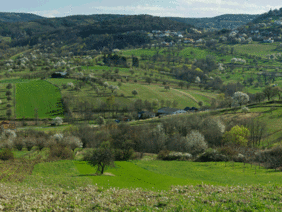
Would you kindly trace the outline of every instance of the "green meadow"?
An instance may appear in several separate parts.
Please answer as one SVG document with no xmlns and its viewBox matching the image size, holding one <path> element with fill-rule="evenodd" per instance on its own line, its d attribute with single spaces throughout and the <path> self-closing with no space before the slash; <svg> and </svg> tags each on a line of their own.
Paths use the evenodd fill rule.
<svg viewBox="0 0 282 212">
<path fill-rule="evenodd" d="M 138 188 L 155 191 L 162 190 L 169 190 L 174 185 L 193 185 L 206 184 L 218 186 L 226 186 L 275 185 L 281 185 L 281 181 L 282 173 L 260 167 L 256 165 L 228 162 L 208 162 L 202 163 L 198 162 L 178 161 L 139 160 L 128 162 L 115 161 L 115 167 L 106 169 L 105 175 L 94 175 L 97 169 L 82 161 L 72 161 L 67 160 L 63 161 L 39 163 L 35 166 L 32 174 L 25 179 L 23 183 L 32 186 L 37 186 L 40 184 L 53 187 L 72 188 L 76 186 L 82 186 L 87 183 L 88 184 L 96 185 L 105 189 L 113 187 L 123 189 L 123 188 L 132 189 Z"/>
</svg>

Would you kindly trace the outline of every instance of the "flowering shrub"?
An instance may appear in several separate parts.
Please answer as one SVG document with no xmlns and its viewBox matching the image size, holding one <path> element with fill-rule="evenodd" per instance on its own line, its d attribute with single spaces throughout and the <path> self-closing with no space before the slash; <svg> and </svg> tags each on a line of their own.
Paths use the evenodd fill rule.
<svg viewBox="0 0 282 212">
<path fill-rule="evenodd" d="M 59 143 L 60 142 L 63 140 L 63 134 L 59 133 L 56 134 L 51 137 L 55 140 L 55 141 Z"/>
<path fill-rule="evenodd" d="M 233 157 L 233 161 L 238 162 L 244 162 L 246 158 L 244 155 L 239 153 L 239 154 Z"/>
<path fill-rule="evenodd" d="M 83 143 L 82 143 L 81 139 L 75 136 L 68 136 L 64 138 L 63 139 L 63 143 L 67 146 L 68 146 L 73 150 L 77 148 L 81 148 L 83 147 Z"/>
<path fill-rule="evenodd" d="M 167 152 L 159 152 L 162 153 L 158 155 L 158 158 L 164 160 L 188 160 L 192 158 L 192 155 L 188 153 L 176 152 L 170 152 L 167 154 L 166 154 Z"/>
<path fill-rule="evenodd" d="M 8 129 L 6 130 L 5 130 L 2 132 L 1 139 L 5 139 L 14 140 L 17 136 L 16 132 L 13 130 Z"/>
<path fill-rule="evenodd" d="M 244 113 L 248 113 L 250 111 L 248 107 L 244 107 L 240 110 Z"/>
<path fill-rule="evenodd" d="M 201 153 L 206 150 L 208 146 L 203 135 L 198 131 L 193 130 L 190 134 L 186 136 L 186 140 L 187 140 L 186 144 L 186 148 L 188 151 L 189 152 L 194 155 Z"/>
</svg>

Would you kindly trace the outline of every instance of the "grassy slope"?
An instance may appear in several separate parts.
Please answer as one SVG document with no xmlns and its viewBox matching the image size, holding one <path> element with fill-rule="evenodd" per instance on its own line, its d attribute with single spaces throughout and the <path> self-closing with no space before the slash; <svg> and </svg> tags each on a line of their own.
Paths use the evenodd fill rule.
<svg viewBox="0 0 282 212">
<path fill-rule="evenodd" d="M 173 185 L 191 185 L 206 184 L 226 186 L 237 185 L 243 186 L 260 184 L 261 185 L 281 185 L 281 179 L 282 173 L 264 169 L 257 166 L 252 166 L 247 163 L 244 169 L 244 163 L 235 163 L 233 168 L 233 163 L 226 163 L 226 168 L 224 162 L 218 162 L 200 163 L 192 162 L 170 161 L 172 162 L 152 160 L 154 161 L 115 162 L 116 167 L 105 170 L 116 176 L 90 176 L 96 172 L 96 169 L 84 162 L 76 161 L 62 161 L 47 163 L 41 163 L 36 165 L 32 174 L 25 179 L 24 184 L 35 186 L 41 185 L 54 187 L 71 188 L 88 184 L 93 184 L 105 188 L 115 187 L 118 188 L 141 188 L 151 190 L 168 190 Z"/>
<path fill-rule="evenodd" d="M 259 184 L 263 185 L 270 184 L 280 184 L 281 180 L 282 172 L 275 172 L 272 170 L 267 170 L 263 168 L 259 168 L 258 166 L 251 166 L 250 164 L 246 164 L 245 169 L 243 163 L 234 163 L 234 168 L 232 162 L 227 162 L 226 164 L 223 162 L 206 162 L 206 163 L 178 161 L 133 161 L 136 165 L 145 169 L 161 175 L 169 176 L 178 178 L 183 179 L 195 180 L 203 182 L 204 184 L 223 185 L 238 185 L 242 186 L 247 185 L 254 185 Z M 256 168 L 256 174 L 254 173 Z"/>
<path fill-rule="evenodd" d="M 18 83 L 16 86 L 16 98 L 17 102 L 16 109 L 17 118 L 20 118 L 24 116 L 30 118 L 34 118 L 34 109 L 37 108 L 38 110 L 38 118 L 47 118 L 55 116 L 61 114 L 63 112 L 62 107 L 60 103 L 61 95 L 57 88 L 51 84 L 45 81 L 40 80 L 36 80 L 28 83 Z"/>
</svg>

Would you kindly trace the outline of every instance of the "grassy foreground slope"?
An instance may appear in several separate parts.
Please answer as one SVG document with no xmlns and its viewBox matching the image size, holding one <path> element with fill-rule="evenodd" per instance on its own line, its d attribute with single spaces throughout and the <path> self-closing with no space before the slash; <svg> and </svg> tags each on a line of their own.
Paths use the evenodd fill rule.
<svg viewBox="0 0 282 212">
<path fill-rule="evenodd" d="M 23 116 L 27 118 L 35 118 L 35 109 L 38 109 L 38 118 L 48 118 L 63 114 L 63 107 L 61 101 L 61 95 L 59 89 L 50 83 L 42 80 L 36 80 L 26 83 L 20 83 L 16 84 L 16 112 L 17 118 L 22 118 Z"/>
<path fill-rule="evenodd" d="M 36 165 L 32 175 L 28 176 L 23 183 L 0 183 L 1 190 L 0 209 L 4 211 L 22 210 L 27 211 L 51 211 L 55 209 L 62 211 L 133 211 L 141 210 L 146 211 L 282 211 L 281 184 L 281 172 L 266 171 L 265 169 L 257 169 L 256 175 L 253 167 L 246 167 L 244 173 L 242 169 L 244 164 L 236 163 L 234 169 L 230 163 L 225 168 L 224 163 L 201 163 L 173 161 L 174 162 L 155 161 L 116 162 L 116 168 L 106 170 L 113 175 L 91 176 L 95 170 L 84 162 L 72 161 L 59 161 L 57 162 L 41 163 Z M 252 183 L 244 186 L 231 182 L 242 179 Z M 269 175 L 267 184 L 265 175 Z M 214 182 L 209 184 L 209 179 Z"/>
</svg>

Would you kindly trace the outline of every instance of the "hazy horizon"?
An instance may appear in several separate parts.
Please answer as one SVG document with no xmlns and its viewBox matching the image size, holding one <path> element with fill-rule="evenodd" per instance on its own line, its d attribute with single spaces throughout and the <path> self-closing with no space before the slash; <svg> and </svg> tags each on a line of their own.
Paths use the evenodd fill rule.
<svg viewBox="0 0 282 212">
<path fill-rule="evenodd" d="M 84 0 L 82 4 L 80 1 L 68 0 L 54 1 L 56 0 L 31 0 L 27 2 L 19 0 L 12 0 L 1 6 L 2 12 L 30 13 L 42 16 L 47 18 L 56 17 L 64 17 L 74 15 L 112 14 L 129 15 L 135 15 L 146 14 L 155 16 L 166 17 L 202 18 L 219 16 L 226 14 L 247 14 L 252 15 L 261 14 L 267 12 L 271 9 L 278 9 L 282 7 L 281 1 L 275 0 L 270 0 L 265 3 L 265 1 L 259 0 L 240 0 L 236 1 L 226 0 L 152 0 L 138 0 L 133 2 L 130 0 L 122 0 L 118 2 L 110 0 Z"/>
</svg>

